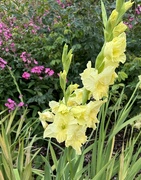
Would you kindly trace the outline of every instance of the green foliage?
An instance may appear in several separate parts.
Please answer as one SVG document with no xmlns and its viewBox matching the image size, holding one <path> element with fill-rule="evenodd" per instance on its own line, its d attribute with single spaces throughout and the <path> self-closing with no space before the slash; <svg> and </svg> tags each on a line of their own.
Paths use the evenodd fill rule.
<svg viewBox="0 0 141 180">
<path fill-rule="evenodd" d="M 32 167 L 32 162 L 33 164 L 34 159 L 40 150 L 41 149 L 36 149 L 36 153 L 32 154 L 33 148 L 33 143 L 37 140 L 36 136 L 35 136 L 31 138 L 30 127 L 31 129 L 30 125 L 24 125 L 27 112 L 26 113 L 26 109 L 23 113 L 23 116 L 16 122 L 18 123 L 14 123 L 14 119 L 16 118 L 17 110 L 17 108 L 15 111 L 10 113 L 6 116 L 7 113 L 3 111 L 0 115 L 0 128 L 1 132 L 0 137 L 0 145 L 1 149 L 0 154 L 0 179 L 15 180 L 22 180 L 26 179 L 29 180 L 33 179 L 33 174 L 34 174 L 38 173 L 42 178 L 42 173 L 36 169 Z"/>
</svg>

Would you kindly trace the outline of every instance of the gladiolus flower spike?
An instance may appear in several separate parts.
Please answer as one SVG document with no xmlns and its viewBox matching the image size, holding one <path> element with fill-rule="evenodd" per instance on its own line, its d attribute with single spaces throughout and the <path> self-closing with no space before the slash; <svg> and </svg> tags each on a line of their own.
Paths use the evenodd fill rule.
<svg viewBox="0 0 141 180">
<path fill-rule="evenodd" d="M 95 67 L 91 67 L 93 66 L 90 60 L 87 64 L 87 68 L 80 74 L 83 86 L 80 88 L 78 84 L 70 84 L 67 88 L 67 77 L 71 62 L 72 56 L 72 50 L 68 51 L 68 46 L 65 44 L 63 51 L 62 58 L 63 69 L 60 73 L 60 85 L 62 89 L 64 96 L 59 102 L 54 101 L 50 101 L 49 104 L 50 109 L 47 109 L 41 113 L 39 111 L 39 118 L 42 124 L 44 129 L 44 133 L 43 138 L 56 138 L 59 143 L 64 142 L 66 147 L 70 146 L 75 150 L 77 154 L 81 155 L 81 147 L 87 140 L 86 132 L 87 128 L 91 128 L 95 129 L 99 120 L 97 119 L 97 115 L 100 111 L 100 107 L 105 103 L 108 96 L 109 86 L 114 84 L 114 82 L 117 77 L 115 70 L 120 64 L 126 61 L 125 49 L 126 51 L 126 36 L 125 31 L 127 27 L 122 21 L 122 18 L 125 12 L 132 6 L 133 2 L 129 1 L 125 2 L 124 0 L 116 0 L 116 8 L 112 12 L 108 19 L 107 14 L 103 2 L 101 1 L 102 14 L 103 18 L 104 30 L 104 35 L 105 41 L 103 46 L 99 54 L 96 59 Z"/>
</svg>

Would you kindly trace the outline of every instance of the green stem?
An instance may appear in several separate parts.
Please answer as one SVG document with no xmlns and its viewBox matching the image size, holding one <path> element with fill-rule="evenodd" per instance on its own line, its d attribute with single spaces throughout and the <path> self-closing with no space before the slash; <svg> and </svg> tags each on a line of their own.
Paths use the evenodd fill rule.
<svg viewBox="0 0 141 180">
<path fill-rule="evenodd" d="M 24 103 L 22 96 L 22 94 L 16 80 L 14 75 L 9 66 L 7 66 L 8 69 L 12 78 L 13 78 L 13 81 L 16 87 L 18 92 L 19 92 L 21 101 Z"/>
</svg>

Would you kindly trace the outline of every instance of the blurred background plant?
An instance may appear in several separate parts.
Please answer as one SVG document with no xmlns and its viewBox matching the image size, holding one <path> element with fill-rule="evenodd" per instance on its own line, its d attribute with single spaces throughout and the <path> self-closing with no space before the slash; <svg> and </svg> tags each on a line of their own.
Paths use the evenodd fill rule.
<svg viewBox="0 0 141 180">
<path fill-rule="evenodd" d="M 81 1 L 81 3 L 76 1 L 49 1 L 45 3 L 44 1 L 35 2 L 33 1 L 12 1 L 1 1 L 1 18 L 0 35 L 1 57 L 11 68 L 21 91 L 25 105 L 26 103 L 32 111 L 34 116 L 38 110 L 44 110 L 50 99 L 58 100 L 61 96 L 58 84 L 58 74 L 61 68 L 60 61 L 61 63 L 61 54 L 64 43 L 67 43 L 73 50 L 74 57 L 71 68 L 68 83 L 73 79 L 74 83 L 80 81 L 78 75 L 84 68 L 88 60 L 92 60 L 94 62 L 103 42 L 102 29 L 101 31 L 102 22 L 100 18 L 100 14 L 99 3 Z M 4 105 L 8 98 L 18 101 L 19 95 L 9 73 L 8 73 L 6 67 L 0 71 L 1 75 L 0 79 L 1 105 Z"/>
<path fill-rule="evenodd" d="M 48 102 L 53 99 L 57 100 L 62 96 L 59 85 L 59 80 L 58 76 L 61 69 L 61 53 L 65 42 L 73 49 L 73 55 L 74 53 L 72 64 L 69 73 L 68 83 L 72 82 L 81 84 L 79 76 L 78 76 L 86 66 L 87 61 L 91 60 L 94 65 L 95 59 L 99 52 L 103 43 L 103 26 L 101 18 L 100 1 L 89 1 L 87 2 L 83 0 L 80 2 L 76 0 L 72 1 L 67 0 L 61 1 L 56 1 L 50 0 L 46 2 L 42 0 L 37 2 L 33 0 L 27 1 L 25 0 L 21 2 L 17 0 L 9 0 L 7 1 L 1 1 L 0 14 L 1 19 L 0 26 L 0 35 L 1 57 L 11 68 L 23 96 L 24 103 L 29 107 L 33 116 L 37 115 L 37 111 L 45 109 L 48 105 Z M 139 44 L 141 38 L 140 31 L 141 4 L 140 0 L 136 0 L 132 9 L 128 12 L 124 18 L 124 22 L 128 25 L 129 28 L 127 32 L 127 61 L 123 66 L 121 65 L 119 70 L 119 77 L 116 84 L 113 88 L 113 96 L 114 94 L 113 102 L 115 102 L 117 94 L 120 90 L 123 84 L 127 87 L 127 91 L 125 91 L 125 99 L 129 97 L 137 82 L 137 75 L 139 74 L 141 65 L 140 60 L 140 48 Z M 9 97 L 18 103 L 19 99 L 19 94 L 6 68 L 0 70 L 0 91 L 1 95 L 0 99 L 1 103 L 1 110 Z M 110 1 L 104 1 L 106 8 L 109 13 L 113 8 L 116 2 Z M 133 112 L 136 114 L 137 110 Z"/>
</svg>

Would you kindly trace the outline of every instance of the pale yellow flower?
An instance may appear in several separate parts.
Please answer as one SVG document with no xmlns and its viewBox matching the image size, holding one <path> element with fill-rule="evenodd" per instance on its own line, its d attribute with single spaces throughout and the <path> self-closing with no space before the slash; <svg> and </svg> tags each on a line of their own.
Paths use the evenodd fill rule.
<svg viewBox="0 0 141 180">
<path fill-rule="evenodd" d="M 47 111 L 43 111 L 45 112 L 40 113 L 42 112 L 38 112 L 39 116 L 39 118 L 42 122 L 43 121 L 53 122 L 54 116 L 52 113 L 53 112 Z"/>
<path fill-rule="evenodd" d="M 49 137 L 52 138 L 50 137 L 56 138 L 59 143 L 60 143 L 66 140 L 68 131 L 69 129 L 72 125 L 77 123 L 75 119 L 74 118 L 71 113 L 67 112 L 69 113 L 61 114 L 63 113 L 57 113 L 55 116 L 54 121 L 53 123 L 48 125 L 44 132 L 44 139 L 45 137 Z"/>
<path fill-rule="evenodd" d="M 45 121 L 42 121 L 41 119 L 41 123 L 44 129 L 46 129 L 48 125 L 49 124 Z"/>
<path fill-rule="evenodd" d="M 68 113 L 69 113 L 69 109 L 65 104 L 61 103 L 60 104 L 60 105 L 58 109 L 58 112 L 63 114 Z"/>
<path fill-rule="evenodd" d="M 87 123 L 87 127 L 95 129 L 96 127 L 96 123 L 100 123 L 99 122 L 97 118 L 97 115 L 99 111 L 102 104 L 106 102 L 103 101 L 90 101 L 87 105 L 85 116 L 86 121 Z"/>
<path fill-rule="evenodd" d="M 70 84 L 68 88 L 70 93 L 70 94 L 78 88 L 80 86 L 77 84 Z"/>
<path fill-rule="evenodd" d="M 82 104 L 82 103 L 83 89 L 81 88 L 77 89 L 76 89 L 73 94 L 71 94 L 67 102 L 67 106 L 71 106 L 70 107 Z"/>
<path fill-rule="evenodd" d="M 113 37 L 117 37 L 118 36 L 122 33 L 127 29 L 127 27 L 123 22 L 122 20 L 113 30 Z"/>
<path fill-rule="evenodd" d="M 59 106 L 59 102 L 54 101 L 50 101 L 49 104 L 50 107 L 53 113 L 56 113 L 58 110 Z"/>
<path fill-rule="evenodd" d="M 105 96 L 107 97 L 108 93 L 109 85 L 111 85 L 113 84 L 115 79 L 117 76 L 114 70 L 115 70 L 114 67 L 110 66 L 105 68 L 102 72 L 98 74 L 98 71 L 96 69 L 92 68 L 91 67 L 89 63 L 87 66 L 87 67 L 81 75 L 81 77 L 84 87 L 89 91 L 90 91 L 95 99 L 98 100 Z"/>
<path fill-rule="evenodd" d="M 104 49 L 104 57 L 105 67 L 109 66 L 118 67 L 120 62 L 124 63 L 126 59 L 126 57 L 124 53 L 126 48 L 126 35 L 124 32 L 121 34 L 117 37 L 116 37 L 111 41 L 106 43 Z"/>
<path fill-rule="evenodd" d="M 91 67 L 91 63 L 90 60 L 87 64 L 87 68 L 83 71 L 84 72 L 80 74 L 81 78 L 83 84 L 85 89 L 91 91 L 89 92 L 93 92 L 94 88 L 94 85 L 96 81 L 97 83 L 97 79 L 98 71 L 96 69 Z"/>
<path fill-rule="evenodd" d="M 86 111 L 86 105 L 81 105 L 77 106 L 73 106 L 70 111 L 71 111 L 74 117 L 79 125 L 86 125 L 85 115 Z"/>
<path fill-rule="evenodd" d="M 45 137 L 52 138 L 56 138 L 56 130 L 55 132 L 56 128 L 54 123 L 50 124 L 45 128 L 43 135 L 43 138 L 47 138 Z"/>
<path fill-rule="evenodd" d="M 68 134 L 67 138 L 65 142 L 66 147 L 72 146 L 71 147 L 76 150 L 76 154 L 80 155 L 81 153 L 81 148 L 82 144 L 84 144 L 87 140 L 87 136 L 85 135 L 86 129 L 86 127 L 85 126 L 81 126 L 76 124 L 77 125 L 72 125 L 70 129 L 69 127 Z"/>
<path fill-rule="evenodd" d="M 38 112 L 39 115 L 39 120 L 40 120 L 44 129 L 48 126 L 48 123 L 47 122 L 53 122 L 54 119 L 54 115 L 52 114 L 52 112 L 49 111 L 45 111 L 41 113 L 41 112 Z M 46 122 L 46 121 L 48 121 Z"/>
<path fill-rule="evenodd" d="M 115 68 L 112 66 L 107 66 L 102 72 L 98 74 L 99 82 L 104 85 L 109 85 L 107 86 L 112 85 L 113 85 L 116 78 L 118 77 L 116 73 L 115 72 Z"/>
</svg>

